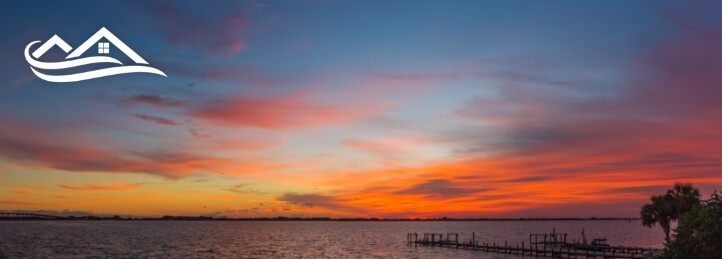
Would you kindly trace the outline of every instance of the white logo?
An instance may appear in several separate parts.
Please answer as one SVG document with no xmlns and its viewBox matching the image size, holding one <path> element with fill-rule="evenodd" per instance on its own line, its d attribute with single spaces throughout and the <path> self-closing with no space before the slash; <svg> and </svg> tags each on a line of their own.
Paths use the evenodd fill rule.
<svg viewBox="0 0 722 259">
<path fill-rule="evenodd" d="M 83 43 L 66 57 L 66 61 L 54 62 L 42 62 L 37 60 L 51 48 L 57 46 L 67 53 L 74 49 L 58 36 L 56 34 L 39 47 L 29 55 L 30 47 L 41 41 L 33 41 L 26 46 L 24 54 L 27 61 L 31 66 L 31 69 L 35 75 L 44 80 L 52 82 L 74 82 L 114 75 L 130 73 L 149 73 L 161 75 L 167 77 L 163 72 L 155 68 L 148 66 L 147 62 L 108 30 L 103 27 Z M 38 72 L 35 68 L 49 70 L 57 70 L 71 68 L 91 64 L 97 64 L 99 63 L 113 63 L 121 66 L 118 66 L 79 73 L 63 75 L 49 75 Z M 124 65 L 118 60 L 108 56 L 96 56 L 81 58 L 76 58 L 83 54 L 89 49 L 97 43 L 99 54 L 110 54 L 110 42 L 112 44 L 137 64 L 145 64 L 143 65 Z M 99 42 L 103 38 L 109 42 Z"/>
</svg>

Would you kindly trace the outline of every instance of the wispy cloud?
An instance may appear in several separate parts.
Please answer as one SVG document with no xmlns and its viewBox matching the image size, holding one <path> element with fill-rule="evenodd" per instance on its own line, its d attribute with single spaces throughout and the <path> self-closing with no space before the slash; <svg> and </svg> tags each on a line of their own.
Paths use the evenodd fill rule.
<svg viewBox="0 0 722 259">
<path fill-rule="evenodd" d="M 131 184 L 127 184 L 107 185 L 89 185 L 79 186 L 63 185 L 59 185 L 60 188 L 79 191 L 117 191 L 134 190 L 139 188 L 143 184 L 139 183 L 135 183 Z"/>
<path fill-rule="evenodd" d="M 421 195 L 431 199 L 445 199 L 464 196 L 468 196 L 474 194 L 478 194 L 492 189 L 490 188 L 476 189 L 455 187 L 450 181 L 442 179 L 436 179 L 418 184 L 406 189 L 396 192 L 396 194 L 409 195 Z"/>
<path fill-rule="evenodd" d="M 144 104 L 149 105 L 160 108 L 171 107 L 177 107 L 185 105 L 189 102 L 186 101 L 176 100 L 162 97 L 158 95 L 148 94 L 141 94 L 139 95 L 131 96 L 123 98 L 119 102 L 120 105 L 129 106 L 127 105 Z"/>
<path fill-rule="evenodd" d="M 43 127 L 24 123 L 20 120 L 0 117 L 3 125 L 12 125 L 7 127 L 0 128 L 0 156 L 15 164 L 19 164 L 32 168 L 56 169 L 77 172 L 96 172 L 115 173 L 119 172 L 134 173 L 142 173 L 171 178 L 176 178 L 202 172 L 213 172 L 220 173 L 232 171 L 239 172 L 238 168 L 242 165 L 250 168 L 252 163 L 221 157 L 200 155 L 192 152 L 172 152 L 163 150 L 147 151 L 133 151 L 120 149 L 107 149 L 88 145 L 92 140 L 75 139 L 75 141 L 67 142 L 48 138 L 43 132 Z"/>
<path fill-rule="evenodd" d="M 164 36 L 168 42 L 177 46 L 201 51 L 206 54 L 230 56 L 244 49 L 246 45 L 245 36 L 245 30 L 248 24 L 248 18 L 242 5 L 227 2 L 219 3 L 209 2 L 204 5 L 204 9 L 212 9 L 212 12 L 203 12 L 193 5 L 184 5 L 180 2 L 164 1 L 146 2 L 136 4 L 140 9 L 149 13 L 156 22 L 156 26 L 163 28 Z"/>
<path fill-rule="evenodd" d="M 174 121 L 173 120 L 160 117 L 147 115 L 139 114 L 130 114 L 133 116 L 142 120 L 152 122 L 159 124 L 173 126 L 177 126 L 181 124 L 181 123 Z"/>
<path fill-rule="evenodd" d="M 335 213 L 341 212 L 345 215 L 354 215 L 359 216 L 366 215 L 367 211 L 363 209 L 352 206 L 340 199 L 331 196 L 320 194 L 311 193 L 309 194 L 301 194 L 290 192 L 276 198 L 278 200 L 301 209 L 312 209 Z"/>
<path fill-rule="evenodd" d="M 453 215 L 546 216 L 578 215 L 583 216 L 622 216 L 637 215 L 639 207 L 649 196 L 680 180 L 701 183 L 722 183 L 720 156 L 717 146 L 722 146 L 722 122 L 718 118 L 722 111 L 722 76 L 712 71 L 722 71 L 717 40 L 701 34 L 681 36 L 638 58 L 626 76 L 635 80 L 625 81 L 625 86 L 611 89 L 605 94 L 580 97 L 566 85 L 552 84 L 498 84 L 495 94 L 480 96 L 463 103 L 457 114 L 461 122 L 455 127 L 440 132 L 436 137 L 465 152 L 427 165 L 411 167 L 387 167 L 381 170 L 353 170 L 315 175 L 325 186 L 338 186 L 338 195 L 300 197 L 288 200 L 302 202 L 304 198 L 333 206 L 369 208 L 382 215 L 400 215 L 405 217 Z M 389 149 L 383 142 L 345 141 L 347 146 L 380 152 Z M 588 204 L 604 205 L 613 202 L 620 205 L 606 211 L 601 211 Z"/>
<path fill-rule="evenodd" d="M 271 97 L 249 96 L 239 96 L 213 100 L 200 105 L 188 111 L 189 117 L 208 121 L 217 125 L 235 127 L 253 127 L 269 129 L 292 129 L 332 125 L 339 123 L 350 122 L 368 115 L 371 111 L 363 110 L 340 104 L 319 104 L 311 101 L 307 93 L 302 92 L 288 95 Z"/>
<path fill-rule="evenodd" d="M 223 189 L 226 191 L 235 193 L 240 194 L 251 194 L 264 195 L 269 193 L 259 191 L 259 190 L 251 188 L 244 184 L 240 184 L 233 186 L 231 188 Z"/>
</svg>

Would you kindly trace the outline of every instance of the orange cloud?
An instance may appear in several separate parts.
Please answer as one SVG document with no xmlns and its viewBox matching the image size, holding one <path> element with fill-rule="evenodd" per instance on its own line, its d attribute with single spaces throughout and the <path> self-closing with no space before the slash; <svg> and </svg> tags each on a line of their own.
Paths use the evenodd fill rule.
<svg viewBox="0 0 722 259">
<path fill-rule="evenodd" d="M 574 154 L 541 153 L 534 156 L 521 156 L 503 153 L 495 155 L 417 167 L 389 168 L 383 170 L 308 174 L 296 180 L 310 186 L 320 186 L 327 191 L 305 194 L 301 197 L 323 197 L 315 206 L 348 216 L 361 215 L 379 217 L 439 217 L 443 216 L 462 217 L 550 217 L 573 216 L 587 217 L 596 216 L 627 217 L 636 216 L 640 205 L 653 193 L 661 192 L 677 181 L 688 181 L 697 183 L 722 185 L 722 175 L 711 172 L 705 173 L 708 168 L 693 174 L 682 173 L 673 167 L 644 164 L 633 166 L 623 163 L 615 166 L 615 161 L 624 161 L 613 155 L 582 158 Z M 606 210 L 587 208 L 587 204 L 597 204 L 599 208 L 614 207 Z M 278 200 L 289 201 L 288 196 L 284 194 Z M 574 210 L 582 207 L 586 209 Z"/>
</svg>

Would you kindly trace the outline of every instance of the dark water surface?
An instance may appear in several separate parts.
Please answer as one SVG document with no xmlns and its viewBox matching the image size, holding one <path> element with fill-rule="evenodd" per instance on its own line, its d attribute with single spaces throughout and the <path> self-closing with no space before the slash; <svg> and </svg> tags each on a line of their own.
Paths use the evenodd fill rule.
<svg viewBox="0 0 722 259">
<path fill-rule="evenodd" d="M 0 258 L 30 258 L 47 257 L 58 258 L 97 257 L 130 258 L 146 257 L 159 258 L 480 258 L 525 258 L 518 256 L 435 247 L 415 247 L 406 245 L 406 233 L 413 232 L 459 233 L 461 240 L 470 240 L 472 231 L 476 233 L 476 240 L 480 242 L 519 244 L 523 241 L 528 242 L 530 233 L 548 233 L 554 228 L 558 232 L 568 233 L 568 241 L 581 238 L 581 229 L 585 230 L 587 238 L 605 237 L 611 245 L 661 247 L 664 237 L 660 228 L 644 228 L 639 221 L 446 221 L 424 222 L 341 222 L 337 221 L 319 222 L 238 221 L 10 221 L 0 221 Z"/>
</svg>

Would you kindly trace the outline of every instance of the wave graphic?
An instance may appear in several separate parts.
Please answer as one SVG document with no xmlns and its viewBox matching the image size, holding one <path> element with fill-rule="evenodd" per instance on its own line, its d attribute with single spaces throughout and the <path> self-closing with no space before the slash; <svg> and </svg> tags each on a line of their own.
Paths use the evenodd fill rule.
<svg viewBox="0 0 722 259">
<path fill-rule="evenodd" d="M 36 60 L 29 55 L 29 47 L 41 41 L 35 41 L 30 43 L 26 46 L 24 54 L 27 62 L 31 65 L 31 69 L 35 75 L 44 80 L 52 82 L 74 82 L 114 75 L 133 73 L 148 73 L 160 75 L 167 77 L 163 72 L 155 68 L 146 66 L 123 66 L 100 69 L 92 71 L 66 75 L 48 75 L 37 71 L 33 67 L 41 69 L 53 70 L 71 68 L 90 64 L 107 63 L 111 63 L 123 65 L 120 61 L 111 57 L 98 56 L 94 57 L 89 57 L 66 61 L 54 62 L 44 62 Z"/>
</svg>

